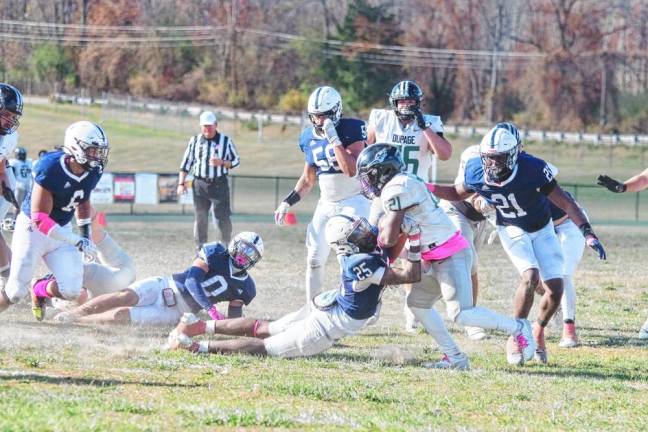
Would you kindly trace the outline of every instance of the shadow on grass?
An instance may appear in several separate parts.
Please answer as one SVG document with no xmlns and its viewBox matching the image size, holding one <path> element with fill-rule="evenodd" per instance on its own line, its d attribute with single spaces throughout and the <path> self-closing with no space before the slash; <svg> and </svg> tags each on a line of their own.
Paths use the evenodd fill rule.
<svg viewBox="0 0 648 432">
<path fill-rule="evenodd" d="M 614 335 L 601 335 L 597 336 L 591 337 L 582 345 L 589 347 L 628 347 L 635 347 L 648 346 L 648 341 L 640 339 L 637 337 L 630 337 Z"/>
<path fill-rule="evenodd" d="M 194 388 L 203 387 L 203 385 L 197 384 L 188 384 L 165 382 L 144 381 L 94 378 L 74 377 L 59 376 L 20 372 L 0 373 L 0 381 L 13 381 L 32 382 L 62 385 L 78 385 L 100 387 L 109 387 L 121 385 L 135 385 L 147 387 L 165 387 Z"/>
<path fill-rule="evenodd" d="M 648 372 L 644 371 L 628 372 L 617 370 L 602 372 L 598 371 L 592 367 L 587 369 L 569 368 L 563 367 L 556 365 L 550 365 L 542 366 L 538 365 L 538 367 L 530 368 L 520 368 L 510 369 L 507 371 L 513 374 L 532 376 L 560 377 L 569 378 L 580 378 L 606 380 L 633 381 L 648 381 Z"/>
</svg>

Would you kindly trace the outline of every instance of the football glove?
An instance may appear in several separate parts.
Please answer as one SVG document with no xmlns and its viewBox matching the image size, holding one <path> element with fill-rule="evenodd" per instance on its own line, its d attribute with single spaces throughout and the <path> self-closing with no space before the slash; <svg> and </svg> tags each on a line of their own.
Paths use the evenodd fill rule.
<svg viewBox="0 0 648 432">
<path fill-rule="evenodd" d="M 606 188 L 612 192 L 617 193 L 622 193 L 626 191 L 627 187 L 625 184 L 621 183 L 614 179 L 606 175 L 600 175 L 597 179 L 597 184 Z"/>
<path fill-rule="evenodd" d="M 405 234 L 409 237 L 414 237 L 420 234 L 421 230 L 419 225 L 412 219 L 404 216 L 401 226 L 401 232 Z"/>
<path fill-rule="evenodd" d="M 601 260 L 606 260 L 606 253 L 601 243 L 597 237 L 593 234 L 590 234 L 586 236 L 586 243 L 588 247 L 589 247 L 598 253 L 600 261 Z"/>
<path fill-rule="evenodd" d="M 97 257 L 97 248 L 93 242 L 86 238 L 81 238 L 74 246 L 83 254 L 85 261 L 90 262 L 96 261 Z"/>
<path fill-rule="evenodd" d="M 327 118 L 324 122 L 322 127 L 327 140 L 331 145 L 336 146 L 342 145 L 336 130 L 335 125 L 331 119 Z"/>
<path fill-rule="evenodd" d="M 419 107 L 416 107 L 412 109 L 416 120 L 416 122 L 420 129 L 423 130 L 427 128 L 428 126 L 424 117 L 424 116 Z"/>
<path fill-rule="evenodd" d="M 283 201 L 282 201 L 277 208 L 274 213 L 275 223 L 280 226 L 284 225 L 285 221 L 286 215 L 290 206 L 287 202 Z"/>
</svg>

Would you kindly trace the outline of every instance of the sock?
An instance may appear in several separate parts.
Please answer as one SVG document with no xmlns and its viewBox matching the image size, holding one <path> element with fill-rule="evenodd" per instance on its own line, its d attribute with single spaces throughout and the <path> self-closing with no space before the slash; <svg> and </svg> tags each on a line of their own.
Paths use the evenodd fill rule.
<svg viewBox="0 0 648 432">
<path fill-rule="evenodd" d="M 441 317 L 435 309 L 427 309 L 411 307 L 411 311 L 418 320 L 437 343 L 441 349 L 443 353 L 449 356 L 457 356 L 463 354 L 450 335 Z"/>
<path fill-rule="evenodd" d="M 36 282 L 33 287 L 33 291 L 37 298 L 47 298 L 51 297 L 49 293 L 47 291 L 47 287 L 50 281 L 50 279 L 41 279 Z"/>
<path fill-rule="evenodd" d="M 473 307 L 473 308 L 462 310 L 457 317 L 456 322 L 464 326 L 471 326 L 486 329 L 498 330 L 513 336 L 518 329 L 518 322 L 513 318 L 504 316 L 483 307 Z"/>
<path fill-rule="evenodd" d="M 207 341 L 202 341 L 198 343 L 198 348 L 197 352 L 200 353 L 208 353 L 209 351 L 209 342 Z"/>
<path fill-rule="evenodd" d="M 568 320 L 574 321 L 575 317 L 576 301 L 576 294 L 572 275 L 564 275 L 563 282 L 564 290 L 563 295 L 561 300 L 562 312 L 564 323 Z"/>
<path fill-rule="evenodd" d="M 203 321 L 205 325 L 203 331 L 203 333 L 208 334 L 214 334 L 215 332 L 215 327 L 216 321 L 212 320 L 208 321 Z"/>
</svg>

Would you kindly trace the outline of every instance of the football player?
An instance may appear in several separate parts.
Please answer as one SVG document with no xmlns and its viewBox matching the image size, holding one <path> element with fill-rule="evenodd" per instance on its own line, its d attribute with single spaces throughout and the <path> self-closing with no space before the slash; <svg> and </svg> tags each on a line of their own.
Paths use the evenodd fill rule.
<svg viewBox="0 0 648 432">
<path fill-rule="evenodd" d="M 478 265 L 478 252 L 481 246 L 485 241 L 491 225 L 482 211 L 483 199 L 477 195 L 462 201 L 451 201 L 441 200 L 440 205 L 449 217 L 457 229 L 461 231 L 463 237 L 467 240 L 470 245 L 473 256 L 471 270 L 471 278 L 473 302 L 476 306 L 478 298 L 479 290 Z M 467 148 L 461 153 L 460 164 L 455 182 L 463 182 L 465 166 L 468 160 L 479 156 L 479 145 L 474 145 Z M 483 328 L 468 326 L 464 328 L 470 340 L 481 340 L 487 336 Z"/>
<path fill-rule="evenodd" d="M 9 162 L 16 180 L 16 197 L 18 205 L 22 203 L 27 193 L 31 188 L 33 181 L 32 168 L 33 170 L 32 160 L 27 158 L 27 150 L 23 147 L 17 147 L 15 150 L 15 158 L 11 159 Z M 17 212 L 20 209 L 16 209 Z"/>
<path fill-rule="evenodd" d="M 184 313 L 205 310 L 213 320 L 218 320 L 226 318 L 215 308 L 218 302 L 229 301 L 228 317 L 242 317 L 242 307 L 249 304 L 256 295 L 255 282 L 248 272 L 263 256 L 263 241 L 258 234 L 251 232 L 241 232 L 232 239 L 228 247 L 216 242 L 203 245 L 191 267 L 183 272 L 167 276 L 153 277 L 141 280 L 118 292 L 101 295 L 70 311 L 60 313 L 54 319 L 63 322 L 69 322 L 162 325 L 176 324 Z"/>
<path fill-rule="evenodd" d="M 366 129 L 364 121 L 358 119 L 342 118 L 342 101 L 339 93 L 332 87 L 324 86 L 316 89 L 310 96 L 308 102 L 308 115 L 312 125 L 301 133 L 299 145 L 305 157 L 305 163 L 303 171 L 293 190 L 279 205 L 275 212 L 275 220 L 278 225 L 284 225 L 287 211 L 311 191 L 317 181 L 319 182 L 320 198 L 306 233 L 307 256 L 306 279 L 306 293 L 308 306 L 313 297 L 321 292 L 324 276 L 324 267 L 330 250 L 325 238 L 324 232 L 327 220 L 337 213 L 353 214 L 367 217 L 370 203 L 360 194 L 360 185 L 355 176 L 356 157 L 366 145 Z"/>
<path fill-rule="evenodd" d="M 544 161 L 524 152 L 520 153 L 520 143 L 514 131 L 505 125 L 492 128 L 483 138 L 480 145 L 480 158 L 470 159 L 466 165 L 463 183 L 450 186 L 431 185 L 436 195 L 444 199 L 455 201 L 463 200 L 476 193 L 484 197 L 489 204 L 496 208 L 496 221 L 499 238 L 507 254 L 522 277 L 515 296 L 514 316 L 518 318 L 527 318 L 533 303 L 534 291 L 542 278 L 546 288 L 540 304 L 540 310 L 532 331 L 538 348 L 533 358 L 543 363 L 547 362 L 544 329 L 559 305 L 563 294 L 563 261 L 560 246 L 551 221 L 549 200 L 565 211 L 579 228 L 588 245 L 598 253 L 600 259 L 606 259 L 605 251 L 585 216 L 573 199 L 560 188 L 549 165 Z"/>
<path fill-rule="evenodd" d="M 90 194 L 99 181 L 108 160 L 109 146 L 107 138 L 101 127 L 88 121 L 79 121 L 66 128 L 63 149 L 46 154 L 37 167 L 33 186 L 23 202 L 12 239 L 12 264 L 9 278 L 0 298 L 0 311 L 19 301 L 29 293 L 29 284 L 40 257 L 55 276 L 56 281 L 41 281 L 32 286 L 33 313 L 37 319 L 42 320 L 46 298 L 56 297 L 72 300 L 80 295 L 83 276 L 83 255 L 92 260 L 96 255 L 96 247 L 90 239 Z M 82 235 L 73 233 L 70 222 L 75 213 Z"/>
<path fill-rule="evenodd" d="M 634 192 L 639 192 L 647 188 L 648 188 L 648 168 L 642 172 L 626 180 L 622 183 L 606 175 L 600 175 L 597 180 L 597 183 L 602 186 L 615 193 Z M 648 318 L 640 329 L 638 336 L 641 339 L 648 339 Z"/>
<path fill-rule="evenodd" d="M 389 103 L 392 109 L 373 109 L 370 114 L 367 131 L 367 144 L 373 144 L 377 142 L 393 144 L 398 147 L 408 171 L 428 182 L 434 155 L 441 160 L 448 160 L 451 156 L 453 146 L 443 137 L 443 125 L 440 117 L 422 113 L 421 108 L 423 93 L 419 86 L 413 81 L 405 80 L 397 83 L 392 89 L 389 96 Z M 379 200 L 373 200 L 368 221 L 376 226 L 380 217 L 384 214 Z M 415 319 L 405 304 L 406 331 L 415 331 Z M 406 293 L 410 290 L 412 286 L 404 286 Z"/>
<path fill-rule="evenodd" d="M 329 219 L 325 228 L 327 243 L 336 251 L 342 270 L 340 288 L 324 292 L 313 299 L 313 308 L 306 306 L 275 321 L 269 321 L 250 318 L 231 319 L 220 321 L 204 321 L 196 319 L 193 315 L 185 315 L 182 321 L 170 335 L 168 347 L 172 349 L 183 348 L 194 352 L 223 354 L 241 352 L 253 354 L 286 357 L 308 356 L 318 354 L 328 349 L 343 337 L 355 334 L 365 326 L 367 320 L 374 315 L 384 289 L 388 285 L 420 280 L 420 252 L 417 235 L 412 228 L 408 261 L 402 269 L 389 268 L 385 254 L 377 247 L 376 230 L 365 219 L 354 216 L 338 215 Z M 241 339 L 195 342 L 190 338 L 207 333 L 253 337 Z"/>
<path fill-rule="evenodd" d="M 507 353 L 507 361 L 512 364 L 521 364 L 532 357 L 535 347 L 532 336 L 530 323 L 524 319 L 516 319 L 504 316 L 473 304 L 470 274 L 472 254 L 468 243 L 438 204 L 436 197 L 427 190 L 426 183 L 416 176 L 404 171 L 404 164 L 395 146 L 381 143 L 367 147 L 358 158 L 357 171 L 365 194 L 369 198 L 379 197 L 385 213 L 378 240 L 380 245 L 391 248 L 397 245 L 401 232 L 408 232 L 410 224 L 420 226 L 422 260 L 422 280 L 414 284 L 407 296 L 407 305 L 440 347 L 445 356 L 434 367 L 463 369 L 468 367 L 468 359 L 452 339 L 434 305 L 441 297 L 445 300 L 448 317 L 458 324 L 498 330 L 510 334 L 515 342 L 515 347 L 510 347 Z"/>
<path fill-rule="evenodd" d="M 0 187 L 1 191 L 0 200 L 0 221 L 4 221 L 10 206 L 19 205 L 15 197 L 15 178 L 13 170 L 9 169 L 9 160 L 12 156 L 17 145 L 18 135 L 16 131 L 19 126 L 19 120 L 23 111 L 23 101 L 21 93 L 17 88 L 5 83 L 0 83 Z M 11 252 L 3 236 L 0 233 L 0 290 L 4 288 L 10 271 Z M 3 224 L 3 227 L 10 231 L 14 224 Z M 0 299 L 0 312 L 3 304 Z"/>
</svg>

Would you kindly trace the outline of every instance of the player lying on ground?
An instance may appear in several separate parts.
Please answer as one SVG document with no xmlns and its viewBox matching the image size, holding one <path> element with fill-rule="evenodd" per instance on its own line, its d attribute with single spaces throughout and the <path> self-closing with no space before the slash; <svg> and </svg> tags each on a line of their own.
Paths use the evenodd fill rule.
<svg viewBox="0 0 648 432">
<path fill-rule="evenodd" d="M 183 272 L 169 276 L 153 277 L 136 282 L 129 287 L 118 292 L 99 296 L 76 308 L 57 315 L 54 319 L 65 322 L 106 323 L 160 325 L 176 324 L 184 313 L 204 310 L 215 320 L 224 319 L 215 306 L 218 302 L 229 301 L 228 317 L 242 317 L 242 307 L 249 304 L 256 295 L 255 282 L 247 271 L 260 260 L 263 254 L 263 242 L 258 234 L 251 232 L 241 232 L 231 240 L 228 248 L 219 243 L 209 243 L 202 246 L 197 257 L 190 268 Z"/>
<path fill-rule="evenodd" d="M 639 192 L 647 188 L 648 188 L 648 168 L 640 173 L 626 180 L 622 183 L 606 175 L 600 175 L 597 180 L 597 183 L 602 186 L 615 193 L 634 192 Z M 640 329 L 638 336 L 641 339 L 648 339 L 648 318 Z"/>
<path fill-rule="evenodd" d="M 507 345 L 507 362 L 519 365 L 532 358 L 535 348 L 528 320 L 504 316 L 483 307 L 476 307 L 473 303 L 470 271 L 472 264 L 472 253 L 468 243 L 439 206 L 436 197 L 428 191 L 425 182 L 404 170 L 404 164 L 396 147 L 389 144 L 375 144 L 363 150 L 358 159 L 357 169 L 366 197 L 379 197 L 385 212 L 379 237 L 379 244 L 390 247 L 397 245 L 401 231 L 407 231 L 407 226 L 414 225 L 420 227 L 422 256 L 422 276 L 407 295 L 407 304 L 414 315 L 441 348 L 445 357 L 434 366 L 441 368 L 467 369 L 470 365 L 468 359 L 451 337 L 441 317 L 433 307 L 439 299 L 444 298 L 448 317 L 458 324 L 498 330 L 510 335 L 515 342 Z"/>
<path fill-rule="evenodd" d="M 509 123 L 499 123 L 483 137 L 480 146 L 480 158 L 470 159 L 466 165 L 463 182 L 450 186 L 431 185 L 436 196 L 453 201 L 463 200 L 475 193 L 485 198 L 488 203 L 496 208 L 496 221 L 499 238 L 506 252 L 522 277 L 515 295 L 514 317 L 527 319 L 533 303 L 535 290 L 541 278 L 545 285 L 545 293 L 541 300 L 539 313 L 533 329 L 537 350 L 534 356 L 540 362 L 547 363 L 544 329 L 560 304 L 563 292 L 563 262 L 561 250 L 551 219 L 549 201 L 565 211 L 579 228 L 588 245 L 598 253 L 601 260 L 606 258 L 605 251 L 580 208 L 559 186 L 550 167 L 542 160 L 522 152 L 517 128 Z"/>
<path fill-rule="evenodd" d="M 109 144 L 103 129 L 95 124 L 85 120 L 71 124 L 67 129 L 62 149 L 46 154 L 37 165 L 33 187 L 26 197 L 17 220 L 12 240 L 12 264 L 9 278 L 0 298 L 0 311 L 21 300 L 28 294 L 32 276 L 41 257 L 56 278 L 56 282 L 33 285 L 32 295 L 37 303 L 43 303 L 49 298 L 55 297 L 70 300 L 77 299 L 81 292 L 83 276 L 83 259 L 81 253 L 93 259 L 96 255 L 96 246 L 89 240 L 90 212 L 90 194 L 100 180 L 108 159 Z M 70 222 L 75 212 L 82 236 L 72 232 Z M 40 308 L 36 308 L 37 319 L 43 319 Z"/>
<path fill-rule="evenodd" d="M 408 260 L 403 269 L 389 268 L 385 254 L 377 246 L 376 230 L 365 219 L 354 216 L 338 215 L 329 219 L 325 229 L 327 242 L 338 256 L 342 271 L 340 288 L 324 292 L 313 299 L 313 307 L 304 306 L 299 311 L 291 313 L 276 321 L 268 321 L 251 318 L 243 318 L 218 321 L 199 321 L 192 315 L 185 315 L 182 321 L 170 335 L 168 347 L 172 349 L 183 348 L 194 352 L 213 353 L 245 353 L 285 357 L 307 356 L 321 353 L 335 344 L 341 338 L 355 334 L 365 326 L 367 320 L 374 315 L 384 289 L 388 285 L 414 282 L 420 279 L 420 253 L 417 234 L 411 234 Z M 191 338 L 207 333 L 249 337 L 244 339 L 194 342 Z"/>
<path fill-rule="evenodd" d="M 8 167 L 8 160 L 13 154 L 18 142 L 18 135 L 16 131 L 19 126 L 19 120 L 23 110 L 23 100 L 19 90 L 8 84 L 0 83 L 0 193 L 0 221 L 4 221 L 10 206 L 20 206 L 15 197 L 16 180 L 13 170 Z M 10 270 L 11 252 L 2 234 L 0 234 L 0 289 L 4 289 Z M 12 223 L 5 227 L 12 231 Z"/>
<path fill-rule="evenodd" d="M 52 298 L 52 305 L 60 311 L 70 310 L 84 303 L 89 299 L 104 294 L 116 292 L 135 281 L 136 274 L 133 260 L 105 230 L 98 222 L 95 209 L 91 209 L 91 220 L 90 237 L 97 247 L 97 262 L 83 262 L 83 275 L 82 290 L 77 300 L 67 300 L 56 298 Z M 50 274 L 34 281 L 33 285 L 41 283 L 55 283 L 55 277 Z M 32 307 L 43 309 L 35 313 L 45 317 L 45 303 L 39 302 Z"/>
</svg>

